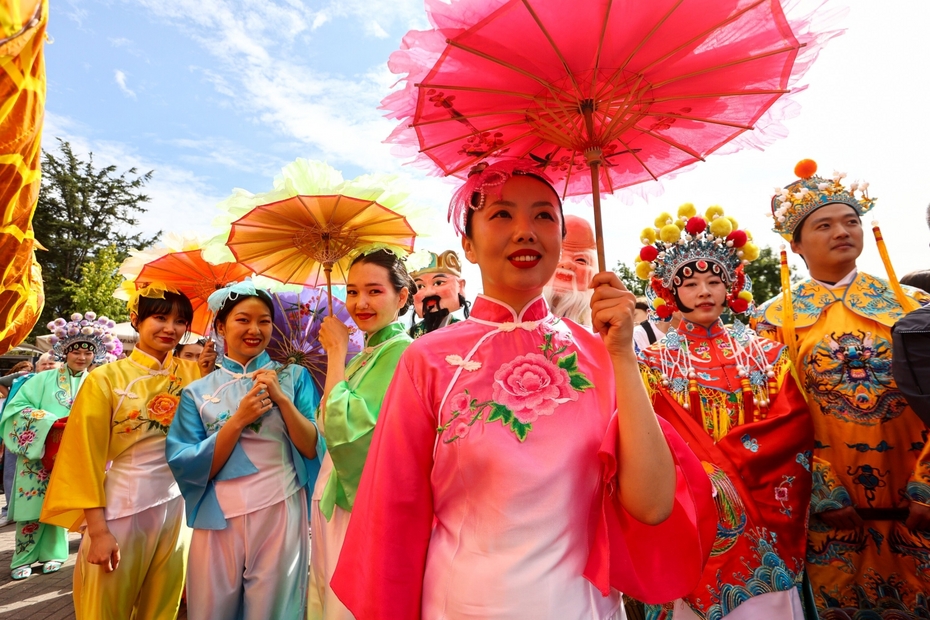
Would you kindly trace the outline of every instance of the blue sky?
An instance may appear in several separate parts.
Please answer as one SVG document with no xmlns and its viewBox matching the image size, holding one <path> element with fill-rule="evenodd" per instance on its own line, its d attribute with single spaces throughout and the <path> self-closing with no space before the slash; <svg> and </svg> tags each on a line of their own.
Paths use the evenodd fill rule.
<svg viewBox="0 0 930 620">
<path fill-rule="evenodd" d="M 44 147 L 55 148 L 54 137 L 68 138 L 79 153 L 93 151 L 99 163 L 156 170 L 149 191 L 152 202 L 140 225 L 145 229 L 209 234 L 216 204 L 238 186 L 253 192 L 267 191 L 278 168 L 297 157 L 326 160 L 349 178 L 365 172 L 401 173 L 417 200 L 443 214 L 454 185 L 402 164 L 382 142 L 395 126 L 376 108 L 396 80 L 385 63 L 407 29 L 427 27 L 422 0 L 356 0 L 321 2 L 290 0 L 60 0 L 52 2 L 47 53 L 48 93 Z M 794 98 L 800 105 L 800 115 L 785 122 L 789 135 L 766 149 L 715 157 L 664 183 L 664 194 L 646 201 L 638 196 L 605 200 L 608 264 L 620 259 L 629 262 L 638 249 L 637 232 L 659 212 L 689 201 L 703 207 L 720 203 L 764 244 L 777 247 L 780 242 L 764 215 L 773 187 L 791 182 L 794 163 L 805 156 L 815 158 L 826 174 L 837 168 L 871 183 L 871 193 L 880 199 L 873 216 L 880 220 L 899 274 L 930 266 L 930 234 L 922 218 L 930 197 L 925 144 L 930 143 L 930 125 L 923 118 L 930 81 L 922 24 L 930 23 L 930 2 L 902 0 L 887 4 L 866 0 L 851 0 L 839 23 L 847 33 L 829 43 L 802 83 L 810 86 Z M 459 244 L 444 225 L 422 244 L 439 251 Z M 859 266 L 877 274 L 884 274 L 870 240 Z M 568 205 L 567 210 L 590 218 L 590 207 L 583 202 Z"/>
</svg>

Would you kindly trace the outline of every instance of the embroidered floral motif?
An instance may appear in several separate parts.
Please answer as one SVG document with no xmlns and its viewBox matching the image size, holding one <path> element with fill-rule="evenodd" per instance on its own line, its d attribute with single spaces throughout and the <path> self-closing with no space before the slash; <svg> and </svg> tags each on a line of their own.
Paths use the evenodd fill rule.
<svg viewBox="0 0 930 620">
<path fill-rule="evenodd" d="M 219 431 L 234 415 L 228 410 L 219 414 L 214 421 L 206 424 L 205 428 L 208 434 L 212 434 Z M 261 430 L 263 420 L 266 414 L 264 414 L 245 428 L 257 433 Z"/>
<path fill-rule="evenodd" d="M 43 419 L 47 413 L 43 410 L 38 410 L 30 410 L 29 415 L 32 419 L 37 420 Z"/>
<path fill-rule="evenodd" d="M 213 422 L 210 422 L 205 425 L 205 429 L 208 434 L 212 434 L 219 431 L 231 417 L 231 413 L 227 410 L 219 414 Z"/>
<path fill-rule="evenodd" d="M 806 471 L 810 471 L 810 460 L 812 456 L 812 451 L 808 450 L 803 452 L 796 455 L 796 462 L 802 465 Z"/>
<path fill-rule="evenodd" d="M 775 498 L 781 505 L 779 512 L 789 517 L 792 515 L 792 509 L 786 504 L 789 500 L 789 490 L 795 480 L 795 476 L 783 475 L 781 483 L 775 487 Z"/>
<path fill-rule="evenodd" d="M 477 370 L 481 368 L 482 364 L 476 361 L 465 361 L 460 355 L 450 355 L 445 358 L 446 362 L 453 366 L 460 367 L 469 372 Z"/>
<path fill-rule="evenodd" d="M 16 554 L 23 554 L 36 544 L 35 537 L 40 528 L 40 524 L 36 521 L 30 521 L 23 524 L 20 528 L 19 536 L 16 537 Z"/>
<path fill-rule="evenodd" d="M 740 439 L 744 448 L 754 453 L 759 451 L 759 445 L 757 440 L 752 438 L 749 434 L 744 434 Z"/>
<path fill-rule="evenodd" d="M 180 400 L 177 396 L 167 393 L 163 393 L 155 396 L 149 403 L 147 407 L 147 411 L 151 420 L 166 428 L 170 426 Z"/>
<path fill-rule="evenodd" d="M 17 438 L 19 448 L 24 449 L 30 445 L 34 441 L 36 434 L 32 429 L 21 432 Z"/>
<path fill-rule="evenodd" d="M 451 443 L 468 435 L 472 426 L 481 419 L 486 423 L 500 421 L 503 426 L 513 432 L 519 441 L 524 442 L 538 417 L 552 415 L 561 404 L 579 399 L 578 394 L 594 386 L 578 368 L 577 352 L 562 356 L 572 341 L 559 336 L 557 331 L 549 331 L 544 334 L 544 341 L 539 348 L 541 352 L 522 355 L 502 365 L 495 373 L 491 400 L 480 402 L 466 390 L 453 396 L 449 401 L 452 412 L 452 419 L 437 430 L 440 434 L 447 433 L 443 443 Z M 526 324 L 518 324 L 520 328 L 527 329 Z"/>
<path fill-rule="evenodd" d="M 146 405 L 144 412 L 140 409 L 133 409 L 122 419 L 116 419 L 112 422 L 114 427 L 122 425 L 119 433 L 130 433 L 144 427 L 148 430 L 160 431 L 166 435 L 180 402 L 181 381 L 178 377 L 172 374 L 167 370 L 162 371 L 150 371 L 150 375 L 165 376 L 169 379 L 169 383 L 165 391 L 155 395 Z M 118 394 L 127 398 L 139 398 L 134 393 L 123 390 L 113 390 Z"/>
</svg>

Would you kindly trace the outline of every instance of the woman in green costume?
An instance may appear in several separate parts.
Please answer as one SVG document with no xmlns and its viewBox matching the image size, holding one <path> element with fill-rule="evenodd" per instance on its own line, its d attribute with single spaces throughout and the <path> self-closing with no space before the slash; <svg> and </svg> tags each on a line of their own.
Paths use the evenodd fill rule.
<svg viewBox="0 0 930 620">
<path fill-rule="evenodd" d="M 412 304 L 417 287 L 400 260 L 388 250 L 381 249 L 356 257 L 349 271 L 346 292 L 346 307 L 356 324 L 365 334 L 365 348 L 344 367 L 349 341 L 349 329 L 335 317 L 325 317 L 318 337 L 328 356 L 327 376 L 318 421 L 328 449 L 311 499 L 311 567 L 308 615 L 309 620 L 352 620 L 352 616 L 331 591 L 329 583 L 336 566 L 382 401 L 401 355 L 412 341 L 398 318 L 406 313 Z"/>
<path fill-rule="evenodd" d="M 55 423 L 68 416 L 73 401 L 91 365 L 104 362 L 106 354 L 115 347 L 116 339 L 111 332 L 115 324 L 105 317 L 97 318 L 94 312 L 74 313 L 69 321 L 59 318 L 47 325 L 53 333 L 53 354 L 56 360 L 64 363 L 57 369 L 43 371 L 14 386 L 14 391 L 5 404 L 0 422 L 0 430 L 7 450 L 16 455 L 15 479 L 10 498 L 10 517 L 16 524 L 15 546 L 11 564 L 13 580 L 23 580 L 32 574 L 32 563 L 43 563 L 42 573 L 57 572 L 69 555 L 66 530 L 38 522 L 50 474 L 43 461 L 46 451 L 46 440 Z"/>
</svg>

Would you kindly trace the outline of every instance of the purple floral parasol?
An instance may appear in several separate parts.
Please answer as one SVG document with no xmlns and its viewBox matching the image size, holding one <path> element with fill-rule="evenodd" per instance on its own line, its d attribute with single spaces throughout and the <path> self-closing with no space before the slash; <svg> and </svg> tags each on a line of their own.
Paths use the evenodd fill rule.
<svg viewBox="0 0 930 620">
<path fill-rule="evenodd" d="M 296 363 L 302 365 L 308 369 L 321 392 L 325 383 L 327 364 L 327 356 L 318 339 L 319 330 L 325 316 L 329 315 L 328 304 L 329 298 L 326 291 L 320 288 L 307 287 L 298 292 L 282 292 L 272 294 L 275 310 L 274 327 L 271 340 L 267 350 L 272 359 L 285 364 Z M 363 347 L 363 334 L 356 327 L 342 301 L 333 296 L 332 301 L 333 314 L 350 328 L 351 332 L 346 362 L 361 351 Z"/>
</svg>

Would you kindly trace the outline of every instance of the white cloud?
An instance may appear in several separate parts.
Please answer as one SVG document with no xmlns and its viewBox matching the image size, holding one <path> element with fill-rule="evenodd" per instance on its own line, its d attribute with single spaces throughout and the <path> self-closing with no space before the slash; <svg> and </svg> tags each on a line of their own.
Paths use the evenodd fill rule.
<svg viewBox="0 0 930 620">
<path fill-rule="evenodd" d="M 135 166 L 139 174 L 154 170 L 153 177 L 143 190 L 151 199 L 145 205 L 147 212 L 139 216 L 138 230 L 149 236 L 161 230 L 165 232 L 191 232 L 212 236 L 211 222 L 216 213 L 214 206 L 226 196 L 217 193 L 208 180 L 179 165 L 150 159 L 141 155 L 130 145 L 118 142 L 97 140 L 91 137 L 92 129 L 74 121 L 68 117 L 47 111 L 43 133 L 43 149 L 55 152 L 59 149 L 56 137 L 68 141 L 79 158 L 86 159 L 88 153 L 93 153 L 95 167 L 115 165 L 119 174 Z"/>
<path fill-rule="evenodd" d="M 919 146 L 930 141 L 930 127 L 912 115 L 889 120 L 886 110 L 900 110 L 903 102 L 922 101 L 930 88 L 930 76 L 916 72 L 900 58 L 922 58 L 920 25 L 930 6 L 918 1 L 895 10 L 911 12 L 908 20 L 887 20 L 880 5 L 854 0 L 847 33 L 829 44 L 804 81 L 812 86 L 797 98 L 802 106 L 800 116 L 785 123 L 791 134 L 762 152 L 749 151 L 729 156 L 714 156 L 674 179 L 664 179 L 665 195 L 645 201 L 636 197 L 631 206 L 610 195 L 604 199 L 608 265 L 631 260 L 638 249 L 637 232 L 658 212 L 688 201 L 704 206 L 720 203 L 750 229 L 761 243 L 777 247 L 782 240 L 769 231 L 772 222 L 764 217 L 772 186 L 791 182 L 793 164 L 802 157 L 815 157 L 826 171 L 839 168 L 868 179 L 881 199 L 876 215 L 881 221 L 899 274 L 928 265 L 927 234 L 922 215 L 928 198 L 920 182 L 926 160 Z M 220 64 L 198 70 L 248 120 L 273 129 L 282 137 L 280 154 L 286 161 L 297 155 L 327 160 L 337 167 L 350 165 L 373 171 L 401 171 L 415 189 L 416 197 L 443 213 L 452 185 L 410 168 L 401 168 L 382 141 L 394 127 L 376 108 L 396 78 L 382 64 L 351 75 L 336 75 L 313 69 L 303 62 L 317 30 L 338 25 L 339 18 L 352 19 L 371 37 L 391 29 L 399 24 L 423 29 L 426 25 L 421 0 L 333 0 L 313 10 L 294 0 L 275 3 L 268 0 L 133 0 L 198 42 Z M 185 156 L 222 163 L 224 155 L 208 144 L 185 147 L 197 153 Z M 458 241 L 446 229 L 424 242 L 431 249 L 458 248 Z M 870 240 L 859 266 L 878 275 L 884 271 Z M 566 210 L 592 219 L 589 205 L 569 204 Z M 867 85 L 855 77 L 865 75 L 882 75 L 881 84 Z M 339 50 L 317 50 L 324 59 Z"/>
<path fill-rule="evenodd" d="M 366 169 L 393 170 L 399 165 L 382 142 L 392 130 L 392 123 L 383 118 L 378 106 L 394 79 L 384 65 L 356 75 L 335 75 L 313 69 L 301 62 L 314 31 L 337 17 L 359 19 L 370 37 L 387 36 L 386 28 L 397 22 L 407 24 L 423 13 L 416 1 L 332 2 L 316 12 L 297 2 L 276 3 L 260 0 L 135 0 L 153 14 L 178 26 L 220 62 L 220 66 L 209 70 L 200 69 L 208 81 L 246 118 L 267 126 L 306 145 L 298 155 L 328 160 L 335 165 L 353 165 Z"/>
<path fill-rule="evenodd" d="M 126 74 L 121 70 L 114 70 L 114 79 L 121 91 L 126 95 L 134 99 L 136 98 L 136 94 L 133 90 L 129 89 L 126 83 L 127 79 Z"/>
</svg>

